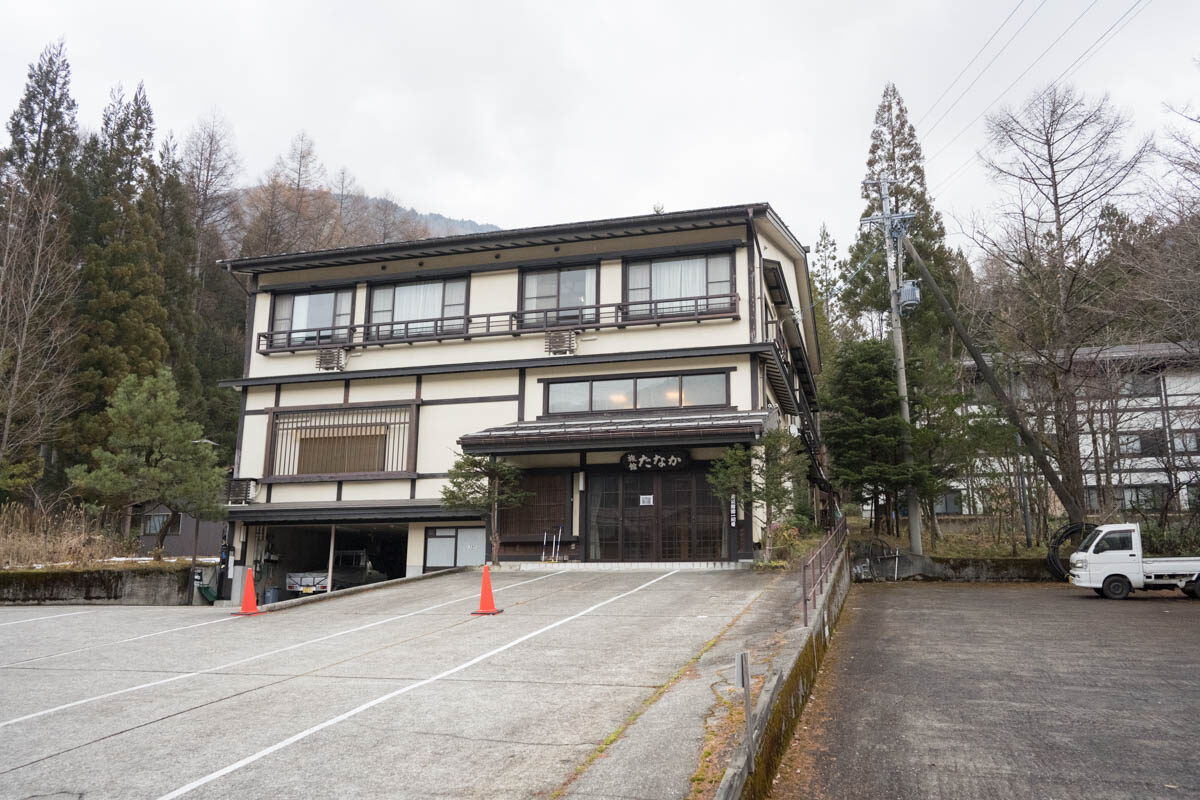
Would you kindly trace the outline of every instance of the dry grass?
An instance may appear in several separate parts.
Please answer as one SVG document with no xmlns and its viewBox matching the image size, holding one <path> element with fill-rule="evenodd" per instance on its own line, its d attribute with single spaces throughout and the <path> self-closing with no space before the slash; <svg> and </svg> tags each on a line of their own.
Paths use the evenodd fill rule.
<svg viewBox="0 0 1200 800">
<path fill-rule="evenodd" d="M 50 564 L 80 566 L 93 564 L 109 558 L 134 555 L 137 542 L 124 540 L 105 528 L 98 519 L 78 509 L 55 512 L 44 511 L 15 503 L 0 505 L 0 568 L 11 569 Z"/>
<path fill-rule="evenodd" d="M 1033 547 L 1026 549 L 1023 531 L 1005 530 L 999 533 L 986 520 L 973 520 L 949 525 L 942 524 L 942 538 L 936 543 L 932 541 L 930 525 L 926 524 L 922 529 L 923 551 L 926 555 L 957 558 L 1023 558 L 1044 559 L 1048 555 L 1045 543 L 1035 543 Z M 888 547 L 908 551 L 909 545 L 907 522 L 903 521 L 901 528 L 901 538 L 883 536 L 879 537 Z M 861 523 L 852 529 L 852 539 L 875 539 L 869 526 Z"/>
</svg>

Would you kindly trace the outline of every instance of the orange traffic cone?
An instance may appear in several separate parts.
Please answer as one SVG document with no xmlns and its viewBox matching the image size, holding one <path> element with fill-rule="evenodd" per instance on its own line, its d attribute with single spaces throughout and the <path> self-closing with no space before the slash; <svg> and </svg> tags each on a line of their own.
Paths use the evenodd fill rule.
<svg viewBox="0 0 1200 800">
<path fill-rule="evenodd" d="M 474 615 L 493 615 L 502 613 L 502 609 L 498 609 L 495 607 L 491 585 L 489 567 L 485 564 L 483 570 L 481 591 L 480 606 L 479 610 L 471 613 Z"/>
<path fill-rule="evenodd" d="M 247 573 L 246 580 L 243 592 L 241 610 L 236 612 L 231 612 L 235 615 L 250 616 L 262 613 L 259 609 L 257 603 L 252 568 L 248 568 Z"/>
</svg>

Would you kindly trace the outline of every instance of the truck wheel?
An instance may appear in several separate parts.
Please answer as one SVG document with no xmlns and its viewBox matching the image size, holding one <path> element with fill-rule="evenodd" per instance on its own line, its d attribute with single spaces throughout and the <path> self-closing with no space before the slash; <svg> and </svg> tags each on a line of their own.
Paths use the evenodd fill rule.
<svg viewBox="0 0 1200 800">
<path fill-rule="evenodd" d="M 1193 599 L 1200 599 L 1200 582 L 1193 581 L 1184 584 L 1182 590 L 1184 594 Z"/>
<path fill-rule="evenodd" d="M 1115 600 L 1125 599 L 1129 594 L 1131 590 L 1129 582 L 1124 576 L 1114 575 L 1107 578 L 1103 581 L 1102 592 L 1104 597 Z"/>
</svg>

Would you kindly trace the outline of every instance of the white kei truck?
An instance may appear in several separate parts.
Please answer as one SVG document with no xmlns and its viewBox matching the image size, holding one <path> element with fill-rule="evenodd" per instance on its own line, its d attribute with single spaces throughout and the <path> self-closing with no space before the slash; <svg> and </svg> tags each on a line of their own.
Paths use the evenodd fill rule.
<svg viewBox="0 0 1200 800">
<path fill-rule="evenodd" d="M 1125 599 L 1133 590 L 1168 590 L 1178 588 L 1193 599 L 1200 599 L 1200 555 L 1189 557 L 1144 558 L 1140 524 L 1103 524 L 1094 529 L 1071 556 L 1069 580 L 1072 585 L 1093 589 L 1097 594 L 1109 599 Z"/>
</svg>

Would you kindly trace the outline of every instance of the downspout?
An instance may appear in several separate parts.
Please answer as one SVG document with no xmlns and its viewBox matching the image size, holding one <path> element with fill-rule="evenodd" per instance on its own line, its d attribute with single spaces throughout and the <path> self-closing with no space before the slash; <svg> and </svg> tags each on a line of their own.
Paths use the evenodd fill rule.
<svg viewBox="0 0 1200 800">
<path fill-rule="evenodd" d="M 757 303 L 755 290 L 756 276 L 756 266 L 763 256 L 758 241 L 757 232 L 754 222 L 754 211 L 753 207 L 747 207 L 747 237 L 753 244 L 754 249 L 753 254 L 748 243 L 747 249 L 748 265 L 747 269 L 750 336 L 750 343 L 756 343 L 758 339 Z"/>
</svg>

